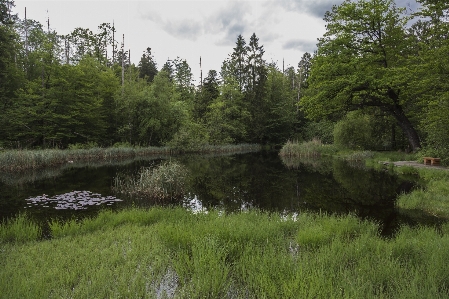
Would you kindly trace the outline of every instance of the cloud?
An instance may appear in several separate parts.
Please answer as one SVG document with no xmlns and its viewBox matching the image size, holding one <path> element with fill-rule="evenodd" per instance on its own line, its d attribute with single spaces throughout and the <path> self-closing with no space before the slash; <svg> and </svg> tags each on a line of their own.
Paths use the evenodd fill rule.
<svg viewBox="0 0 449 299">
<path fill-rule="evenodd" d="M 189 20 L 185 19 L 180 21 L 173 22 L 169 21 L 164 22 L 162 28 L 168 33 L 173 36 L 178 38 L 182 38 L 195 41 L 203 32 L 203 25 L 199 22 L 193 20 Z"/>
<path fill-rule="evenodd" d="M 294 40 L 290 40 L 285 43 L 284 43 L 282 48 L 285 50 L 297 50 L 303 52 L 307 52 L 311 53 L 316 50 L 317 46 L 316 47 L 317 41 L 304 40 L 300 39 L 292 39 Z"/>
<path fill-rule="evenodd" d="M 234 45 L 238 35 L 243 34 L 248 26 L 248 22 L 247 17 L 250 11 L 248 3 L 242 2 L 231 2 L 231 5 L 224 7 L 214 14 L 213 14 L 207 19 L 205 23 L 207 27 L 206 32 L 212 34 L 223 34 L 225 35 L 214 44 L 222 46 Z"/>
<path fill-rule="evenodd" d="M 250 4 L 246 2 L 226 2 L 218 1 L 215 3 L 209 3 L 208 6 L 199 5 L 203 2 L 198 2 L 185 7 L 189 11 L 183 12 L 181 7 L 176 8 L 175 15 L 173 12 L 166 17 L 162 17 L 166 13 L 159 13 L 157 8 L 149 8 L 146 12 L 141 14 L 142 18 L 153 22 L 164 31 L 172 36 L 181 39 L 185 39 L 194 41 L 204 34 L 214 35 L 215 45 L 229 45 L 234 43 L 239 34 L 243 34 L 248 26 L 248 18 L 251 14 Z M 164 11 L 163 7 L 159 7 L 160 12 Z"/>
<path fill-rule="evenodd" d="M 286 9 L 286 10 L 291 11 L 293 10 L 299 12 L 313 15 L 314 17 L 323 18 L 326 11 L 330 11 L 332 9 L 333 5 L 337 5 L 341 4 L 344 0 L 274 0 L 273 4 L 275 5 L 278 3 Z"/>
<path fill-rule="evenodd" d="M 418 10 L 421 6 L 417 1 L 413 0 L 414 1 L 406 0 L 397 0 L 396 3 L 398 7 L 405 7 L 407 10 L 407 12 L 417 12 Z"/>
<path fill-rule="evenodd" d="M 282 7 L 288 11 L 294 11 L 301 12 L 307 14 L 313 15 L 314 17 L 323 18 L 325 13 L 328 11 L 331 11 L 333 6 L 342 4 L 344 0 L 273 0 L 272 5 L 276 5 L 280 4 Z M 416 12 L 421 5 L 414 0 L 396 0 L 397 7 L 406 7 L 409 12 L 411 11 Z"/>
</svg>

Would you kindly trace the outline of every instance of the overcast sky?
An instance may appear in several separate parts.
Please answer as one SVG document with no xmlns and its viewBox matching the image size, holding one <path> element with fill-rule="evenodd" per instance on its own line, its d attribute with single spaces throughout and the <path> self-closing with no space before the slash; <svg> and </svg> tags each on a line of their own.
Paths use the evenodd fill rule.
<svg viewBox="0 0 449 299">
<path fill-rule="evenodd" d="M 343 0 L 267 0 L 255 1 L 204 0 L 200 1 L 180 0 L 113 1 L 59 0 L 48 1 L 34 0 L 15 0 L 15 11 L 23 20 L 25 6 L 27 10 L 27 18 L 46 24 L 49 17 L 50 27 L 59 34 L 67 34 L 77 27 L 88 28 L 95 32 L 101 23 L 110 23 L 114 21 L 117 32 L 116 40 L 121 41 L 121 36 L 125 33 L 125 49 L 131 49 L 131 62 L 137 64 L 143 52 L 147 47 L 151 47 L 153 55 L 160 69 L 168 58 L 173 59 L 179 57 L 188 61 L 197 83 L 200 77 L 199 64 L 199 57 L 202 57 L 203 78 L 211 68 L 219 71 L 222 63 L 233 50 L 238 35 L 242 34 L 247 43 L 253 32 L 259 37 L 259 43 L 265 47 L 265 58 L 268 62 L 275 61 L 281 69 L 285 58 L 285 67 L 296 66 L 305 52 L 313 52 L 316 48 L 317 39 L 325 33 L 324 13 L 336 4 L 340 4 Z M 416 7 L 415 0 L 398 0 L 398 5 Z"/>
</svg>

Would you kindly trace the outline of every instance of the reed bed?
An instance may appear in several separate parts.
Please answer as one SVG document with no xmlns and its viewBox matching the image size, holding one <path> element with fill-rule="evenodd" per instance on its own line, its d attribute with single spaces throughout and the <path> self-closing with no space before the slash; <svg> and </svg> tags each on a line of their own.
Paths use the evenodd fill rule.
<svg viewBox="0 0 449 299">
<path fill-rule="evenodd" d="M 443 225 L 439 232 L 432 228 L 414 228 L 404 227 L 391 239 L 379 238 L 377 225 L 350 215 L 340 217 L 325 215 L 302 214 L 282 216 L 254 211 L 236 214 L 224 214 L 217 211 L 195 214 L 180 208 L 154 208 L 147 211 L 135 209 L 115 213 L 103 212 L 97 218 L 52 224 L 53 239 L 18 243 L 13 238 L 2 244 L 0 252 L 0 298 L 245 298 L 447 298 L 449 290 L 449 271 L 446 266 L 449 261 L 449 224 Z"/>
<path fill-rule="evenodd" d="M 5 171 L 21 171 L 31 169 L 41 169 L 41 168 L 58 166 L 66 164 L 76 163 L 90 161 L 108 161 L 108 160 L 133 157 L 140 157 L 152 155 L 170 154 L 170 149 L 166 148 L 151 147 L 145 148 L 112 148 L 69 149 L 65 150 L 52 149 L 42 150 L 9 150 L 0 152 L 0 170 Z"/>
<path fill-rule="evenodd" d="M 314 139 L 307 142 L 296 142 L 288 141 L 282 148 L 279 153 L 280 156 L 287 157 L 318 157 L 322 155 L 331 155 L 336 153 L 336 148 L 332 145 L 322 144 L 319 139 Z"/>
<path fill-rule="evenodd" d="M 188 172 L 184 166 L 176 162 L 170 161 L 166 161 L 156 167 L 142 167 L 136 177 L 124 176 L 118 176 L 114 178 L 114 184 L 113 189 L 116 193 L 125 194 L 132 198 L 147 199 L 158 202 L 181 199 L 185 196 L 185 185 Z"/>
<path fill-rule="evenodd" d="M 63 165 L 69 163 L 77 163 L 89 161 L 106 161 L 118 159 L 137 157 L 142 157 L 154 155 L 168 155 L 172 154 L 183 153 L 183 151 L 174 149 L 167 147 L 118 147 L 98 148 L 80 149 L 73 149 L 61 150 L 57 149 L 35 150 L 12 150 L 0 151 L 0 171 L 21 171 L 31 169 L 38 169 Z M 261 150 L 260 145 L 252 144 L 240 144 L 238 145 L 226 145 L 216 146 L 206 145 L 194 151 L 197 153 L 225 153 L 252 152 Z"/>
</svg>

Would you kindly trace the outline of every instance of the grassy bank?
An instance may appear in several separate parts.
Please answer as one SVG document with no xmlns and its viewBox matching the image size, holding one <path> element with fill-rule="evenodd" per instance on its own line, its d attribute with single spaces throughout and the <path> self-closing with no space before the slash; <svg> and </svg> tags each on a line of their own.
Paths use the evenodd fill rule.
<svg viewBox="0 0 449 299">
<path fill-rule="evenodd" d="M 0 151 L 0 171 L 20 171 L 30 169 L 37 169 L 56 166 L 69 163 L 76 163 L 88 161 L 97 161 L 119 159 L 134 157 L 141 157 L 155 155 L 164 155 L 181 153 L 181 151 L 175 150 L 168 147 L 111 147 L 109 148 L 73 149 L 61 150 L 56 149 L 38 150 L 10 150 Z M 239 144 L 241 145 L 204 146 L 194 151 L 197 153 L 216 153 L 245 152 L 260 150 L 260 146 L 252 144 Z"/>
<path fill-rule="evenodd" d="M 52 223 L 53 240 L 27 241 L 23 237 L 0 239 L 0 298 L 380 298 L 447 298 L 449 290 L 449 271 L 446 266 L 449 260 L 449 225 L 444 225 L 439 233 L 430 228 L 402 229 L 393 240 L 378 237 L 376 224 L 359 220 L 351 216 L 338 218 L 333 216 L 304 214 L 295 217 L 264 214 L 256 211 L 240 214 L 222 215 L 218 212 L 194 214 L 182 209 L 155 208 L 150 210 L 129 210 L 118 213 L 103 212 L 97 218 L 84 220 L 81 224 L 74 221 L 64 224 Z M 1 226 L 1 231 L 7 230 L 9 226 Z"/>
<path fill-rule="evenodd" d="M 422 164 L 422 155 L 420 152 L 411 154 L 400 152 L 387 152 L 357 151 L 339 148 L 332 145 L 322 145 L 318 140 L 302 143 L 296 143 L 288 142 L 280 152 L 284 162 L 288 167 L 292 168 L 299 163 L 295 158 L 312 158 L 318 156 L 327 156 L 352 162 L 356 162 L 360 165 L 373 168 L 380 170 L 394 172 L 400 175 L 404 174 L 413 176 L 425 186 L 407 194 L 401 194 L 398 198 L 396 203 L 401 212 L 413 214 L 417 210 L 424 211 L 429 214 L 435 216 L 445 219 L 449 219 L 449 169 L 429 168 L 421 168 L 409 166 L 404 166 L 398 167 L 382 162 L 407 161 L 415 161 Z M 302 159 L 300 162 L 305 163 Z"/>
</svg>

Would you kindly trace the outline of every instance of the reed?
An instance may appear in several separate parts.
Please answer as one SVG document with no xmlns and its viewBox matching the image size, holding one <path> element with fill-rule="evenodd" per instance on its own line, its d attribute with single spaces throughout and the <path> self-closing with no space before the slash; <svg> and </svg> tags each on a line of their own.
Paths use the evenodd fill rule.
<svg viewBox="0 0 449 299">
<path fill-rule="evenodd" d="M 339 217 L 322 214 L 275 215 L 254 211 L 236 214 L 224 214 L 217 211 L 195 214 L 180 208 L 156 208 L 147 210 L 132 209 L 116 213 L 103 211 L 98 217 L 84 220 L 76 224 L 52 223 L 53 239 L 18 243 L 16 239 L 2 245 L 0 252 L 0 298 L 233 298 L 446 298 L 449 291 L 449 271 L 446 266 L 449 261 L 449 224 L 444 224 L 438 232 L 432 227 L 403 228 L 391 239 L 382 238 L 377 234 L 378 224 L 358 219 L 352 215 Z"/>
<path fill-rule="evenodd" d="M 187 172 L 186 168 L 177 162 L 170 161 L 168 162 L 164 162 L 160 165 L 156 167 L 142 167 L 136 178 L 119 176 L 114 178 L 114 185 L 113 190 L 118 193 L 129 195 L 127 196 L 160 201 L 164 201 L 182 198 L 185 194 L 185 185 L 187 176 Z"/>
<path fill-rule="evenodd" d="M 115 147 L 103 148 L 95 147 L 93 148 L 78 148 L 63 150 L 56 149 L 36 150 L 12 150 L 0 151 L 0 171 L 21 171 L 31 169 L 38 169 L 57 166 L 74 163 L 82 163 L 88 161 L 108 161 L 116 159 L 120 159 L 138 157 L 145 157 L 155 155 L 166 155 L 183 153 L 185 151 L 179 150 L 175 150 L 168 147 Z M 195 150 L 195 153 L 241 153 L 258 151 L 262 148 L 256 144 L 241 144 L 237 145 L 223 145 L 217 146 L 205 145 Z"/>
<path fill-rule="evenodd" d="M 335 154 L 337 150 L 335 146 L 331 145 L 322 144 L 319 139 L 314 139 L 307 142 L 301 142 L 303 143 L 289 141 L 283 146 L 279 153 L 280 156 L 293 157 L 317 157 L 323 155 L 330 155 Z"/>
</svg>

